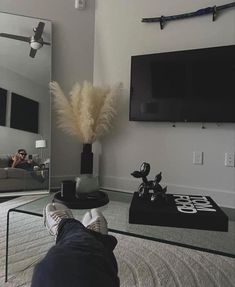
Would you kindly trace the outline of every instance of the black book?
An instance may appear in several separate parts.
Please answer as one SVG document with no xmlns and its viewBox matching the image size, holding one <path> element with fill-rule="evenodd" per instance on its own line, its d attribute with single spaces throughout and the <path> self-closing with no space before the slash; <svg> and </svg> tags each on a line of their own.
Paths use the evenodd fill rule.
<svg viewBox="0 0 235 287">
<path fill-rule="evenodd" d="M 160 198 L 154 202 L 150 201 L 151 194 L 148 194 L 148 198 L 144 199 L 140 198 L 138 192 L 135 192 L 129 210 L 129 223 L 149 225 L 165 226 L 185 228 L 209 230 L 222 231 L 228 231 L 228 217 L 214 201 L 208 196 L 173 194 L 166 194 L 164 198 Z"/>
</svg>

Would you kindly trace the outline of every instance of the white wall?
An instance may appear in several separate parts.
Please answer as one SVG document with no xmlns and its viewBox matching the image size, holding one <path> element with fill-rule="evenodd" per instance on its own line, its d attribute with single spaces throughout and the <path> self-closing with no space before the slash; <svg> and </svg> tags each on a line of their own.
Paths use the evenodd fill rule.
<svg viewBox="0 0 235 287">
<path fill-rule="evenodd" d="M 53 38 L 52 55 L 52 79 L 58 81 L 66 91 L 70 90 L 71 86 L 75 81 L 92 80 L 93 66 L 94 32 L 94 0 L 88 1 L 86 10 L 82 11 L 74 9 L 74 1 L 54 0 L 43 0 L 39 1 L 35 0 L 30 1 L 26 0 L 17 1 L 13 0 L 1 0 L 0 5 L 0 11 L 47 19 L 52 21 Z M 81 145 L 74 139 L 66 136 L 58 130 L 56 126 L 54 113 L 52 111 L 52 138 L 51 149 L 52 171 L 52 185 L 56 185 L 63 178 L 73 176 L 77 176 L 80 171 L 80 155 Z"/>
<path fill-rule="evenodd" d="M 224 166 L 224 152 L 235 152 L 235 124 L 225 124 L 218 126 L 214 124 L 206 124 L 206 129 L 201 129 L 201 124 L 178 123 L 174 129 L 169 123 L 145 123 L 128 121 L 128 109 L 130 78 L 130 65 L 131 55 L 143 54 L 206 47 L 218 46 L 235 44 L 235 18 L 234 9 L 224 11 L 214 23 L 211 15 L 170 22 L 165 26 L 164 30 L 160 30 L 159 23 L 148 24 L 140 22 L 142 17 L 154 17 L 162 15 L 171 15 L 194 11 L 204 7 L 228 3 L 226 0 L 221 0 L 219 4 L 214 1 L 204 1 L 168 0 L 162 1 L 150 0 L 146 1 L 136 0 L 113 0 L 105 1 L 97 0 L 96 5 L 95 28 L 94 77 L 95 84 L 110 84 L 120 81 L 125 85 L 120 101 L 120 112 L 114 130 L 102 140 L 102 159 L 100 165 L 101 166 L 102 186 L 132 191 L 136 190 L 140 182 L 129 175 L 131 172 L 139 167 L 143 161 L 149 162 L 152 168 L 150 178 L 160 171 L 164 172 L 162 182 L 168 186 L 168 192 L 179 193 L 200 194 L 209 195 L 219 204 L 229 207 L 235 207 L 235 168 Z M 200 166 L 192 164 L 193 151 L 204 151 L 204 164 Z"/>
</svg>

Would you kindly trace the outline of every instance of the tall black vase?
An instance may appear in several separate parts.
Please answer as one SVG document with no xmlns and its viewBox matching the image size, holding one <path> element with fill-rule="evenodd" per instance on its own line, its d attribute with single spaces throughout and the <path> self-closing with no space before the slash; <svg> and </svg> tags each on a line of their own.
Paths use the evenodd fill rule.
<svg viewBox="0 0 235 287">
<path fill-rule="evenodd" d="M 93 161 L 92 144 L 83 144 L 83 150 L 81 154 L 81 163 L 80 176 L 76 178 L 76 195 L 77 197 L 81 197 L 81 193 L 90 193 L 95 191 L 99 191 L 99 185 L 98 178 L 97 176 L 93 176 Z"/>
<path fill-rule="evenodd" d="M 83 174 L 93 174 L 93 159 L 92 144 L 88 143 L 87 144 L 83 144 L 83 151 L 81 153 L 81 160 L 80 173 Z"/>
</svg>

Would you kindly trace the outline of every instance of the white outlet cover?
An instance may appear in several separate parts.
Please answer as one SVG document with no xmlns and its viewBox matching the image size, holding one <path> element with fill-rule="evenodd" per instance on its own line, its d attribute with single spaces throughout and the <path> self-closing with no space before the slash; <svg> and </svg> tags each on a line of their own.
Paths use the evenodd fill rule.
<svg viewBox="0 0 235 287">
<path fill-rule="evenodd" d="M 204 164 L 203 163 L 203 152 L 199 151 L 194 151 L 193 154 L 193 164 L 200 165 Z"/>
<path fill-rule="evenodd" d="M 234 167 L 235 163 L 235 155 L 232 151 L 232 153 L 225 153 L 225 166 L 230 167 Z"/>
</svg>

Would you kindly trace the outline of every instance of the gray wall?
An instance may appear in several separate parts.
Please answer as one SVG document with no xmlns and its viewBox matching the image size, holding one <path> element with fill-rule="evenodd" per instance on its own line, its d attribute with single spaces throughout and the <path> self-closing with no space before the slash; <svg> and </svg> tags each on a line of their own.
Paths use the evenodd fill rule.
<svg viewBox="0 0 235 287">
<path fill-rule="evenodd" d="M 235 124 L 229 124 L 206 124 L 206 129 L 201 129 L 201 124 L 177 123 L 174 129 L 170 123 L 128 122 L 128 109 L 130 78 L 130 65 L 131 55 L 146 54 L 151 53 L 235 44 L 235 9 L 230 9 L 221 13 L 216 21 L 212 23 L 212 15 L 169 22 L 162 31 L 157 23 L 149 24 L 140 22 L 143 17 L 155 17 L 161 15 L 171 15 L 194 11 L 204 7 L 228 3 L 230 1 L 222 0 L 217 3 L 213 0 L 200 0 L 196 1 L 180 0 L 166 0 L 162 1 L 150 0 L 146 1 L 140 0 L 110 0 L 106 1 L 98 0 L 96 9 L 95 36 L 94 83 L 113 83 L 117 81 L 123 82 L 124 89 L 120 100 L 121 104 L 120 111 L 114 130 L 103 139 L 102 146 L 101 176 L 103 186 L 131 191 L 135 191 L 141 181 L 133 178 L 130 174 L 133 170 L 138 169 L 143 160 L 149 162 L 152 168 L 150 179 L 158 172 L 162 170 L 163 176 L 162 182 L 168 186 L 168 192 L 177 193 L 202 194 L 212 196 L 220 205 L 235 207 L 235 168 L 224 166 L 224 152 L 235 152 Z M 193 165 L 193 151 L 204 151 L 204 165 Z"/>
<path fill-rule="evenodd" d="M 74 81 L 92 80 L 93 66 L 94 36 L 94 0 L 88 0 L 87 9 L 83 11 L 76 10 L 74 7 L 74 1 L 54 0 L 49 1 L 45 0 L 38 1 L 34 0 L 29 1 L 25 0 L 18 1 L 10 0 L 1 0 L 0 5 L 0 11 L 41 18 L 52 20 L 53 40 L 52 54 L 53 58 L 52 79 L 58 81 L 68 93 Z M 76 176 L 80 171 L 80 155 L 81 145 L 74 139 L 66 136 L 56 128 L 55 116 L 52 110 L 52 141 L 51 145 L 52 177 L 52 184 L 56 184 L 61 178 L 65 178 L 71 176 Z"/>
</svg>

